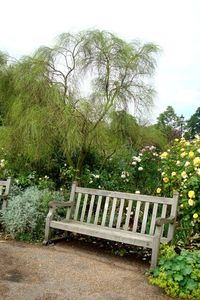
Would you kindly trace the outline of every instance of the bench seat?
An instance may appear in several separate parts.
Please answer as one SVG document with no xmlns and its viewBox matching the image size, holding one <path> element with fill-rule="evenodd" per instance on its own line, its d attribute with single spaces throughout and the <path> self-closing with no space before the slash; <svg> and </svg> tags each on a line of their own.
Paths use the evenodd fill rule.
<svg viewBox="0 0 200 300">
<path fill-rule="evenodd" d="M 63 221 L 52 221 L 51 223 L 51 227 L 57 229 L 59 229 L 72 232 L 91 236 L 100 238 L 128 244 L 145 247 L 150 248 L 152 248 L 152 243 L 154 236 L 147 235 L 139 233 L 135 233 L 128 231 L 124 231 L 120 229 L 113 228 L 103 227 L 99 225 L 88 224 L 84 224 L 79 222 L 62 220 Z"/>
</svg>

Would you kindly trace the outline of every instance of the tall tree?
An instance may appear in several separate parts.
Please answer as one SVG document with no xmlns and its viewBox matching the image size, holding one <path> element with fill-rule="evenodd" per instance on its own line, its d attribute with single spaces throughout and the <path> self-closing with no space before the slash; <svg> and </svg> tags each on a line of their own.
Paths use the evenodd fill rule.
<svg viewBox="0 0 200 300">
<path fill-rule="evenodd" d="M 172 106 L 168 106 L 164 112 L 160 114 L 158 118 L 157 119 L 157 126 L 162 133 L 167 137 L 168 141 L 170 141 L 177 137 L 180 137 L 181 135 L 181 118 L 177 116 Z"/>
<path fill-rule="evenodd" d="M 11 149 L 32 161 L 47 160 L 57 148 L 63 153 L 69 165 L 80 172 L 86 155 L 92 147 L 95 147 L 104 136 L 102 129 L 108 121 L 111 113 L 117 110 L 127 110 L 128 104 L 132 102 L 139 109 L 149 107 L 152 103 L 153 89 L 146 81 L 153 75 L 156 65 L 156 55 L 159 51 L 158 47 L 153 44 L 128 43 L 108 32 L 96 30 L 83 32 L 73 35 L 67 33 L 60 35 L 55 46 L 51 48 L 47 47 L 40 48 L 33 57 L 23 58 L 13 69 L 13 75 L 15 91 L 7 117 L 7 123 L 9 127 L 8 144 L 12 145 Z"/>
<path fill-rule="evenodd" d="M 190 138 L 195 138 L 193 137 L 197 134 L 200 135 L 200 107 L 198 107 L 196 111 L 187 122 L 187 124 L 186 128 L 188 132 L 188 134 Z"/>
</svg>

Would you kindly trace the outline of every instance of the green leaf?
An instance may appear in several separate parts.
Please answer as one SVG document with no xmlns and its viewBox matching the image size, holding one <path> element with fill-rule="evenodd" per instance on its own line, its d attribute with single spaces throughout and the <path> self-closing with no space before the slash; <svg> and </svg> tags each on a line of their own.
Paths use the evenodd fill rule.
<svg viewBox="0 0 200 300">
<path fill-rule="evenodd" d="M 187 275 L 192 273 L 193 269 L 191 266 L 187 266 L 183 269 L 182 270 L 183 275 Z"/>
<path fill-rule="evenodd" d="M 189 279 L 186 285 L 186 289 L 188 290 L 192 290 L 196 288 L 197 288 L 198 284 L 198 283 L 191 279 Z"/>
<path fill-rule="evenodd" d="M 182 281 L 183 280 L 183 276 L 179 274 L 175 274 L 174 276 L 174 280 L 177 281 Z"/>
</svg>

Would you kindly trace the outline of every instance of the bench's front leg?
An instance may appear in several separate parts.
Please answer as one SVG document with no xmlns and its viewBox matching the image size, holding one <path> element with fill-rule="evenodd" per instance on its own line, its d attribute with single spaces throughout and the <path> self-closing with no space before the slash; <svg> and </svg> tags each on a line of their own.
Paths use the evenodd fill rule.
<svg viewBox="0 0 200 300">
<path fill-rule="evenodd" d="M 157 226 L 156 225 L 155 234 L 153 238 L 152 252 L 151 261 L 150 269 L 152 269 L 156 267 L 157 266 L 159 251 L 160 247 L 160 243 L 162 230 L 162 226 Z"/>
<path fill-rule="evenodd" d="M 48 214 L 46 218 L 45 233 L 45 238 L 43 242 L 44 245 L 47 245 L 50 238 L 50 224 L 53 218 L 55 212 L 55 208 L 51 207 L 50 206 Z"/>
</svg>

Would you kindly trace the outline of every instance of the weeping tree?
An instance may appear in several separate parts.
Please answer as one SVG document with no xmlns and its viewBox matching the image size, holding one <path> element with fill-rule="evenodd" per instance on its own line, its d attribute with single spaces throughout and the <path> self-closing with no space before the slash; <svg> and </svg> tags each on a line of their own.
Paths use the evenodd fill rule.
<svg viewBox="0 0 200 300">
<path fill-rule="evenodd" d="M 85 31 L 74 35 L 66 33 L 59 36 L 54 47 L 40 47 L 32 57 L 25 57 L 12 66 L 12 73 L 14 92 L 8 102 L 9 109 L 6 117 L 7 133 L 7 143 L 9 150 L 17 156 L 39 165 L 43 163 L 51 165 L 52 157 L 56 153 L 62 153 L 68 164 L 80 174 L 86 156 L 94 147 L 97 151 L 104 147 L 113 153 L 110 144 L 116 147 L 109 130 L 110 116 L 116 111 L 120 110 L 127 111 L 130 103 L 134 104 L 136 112 L 151 107 L 154 91 L 152 86 L 148 83 L 154 73 L 156 65 L 156 56 L 159 51 L 157 46 L 150 43 L 142 45 L 138 42 L 129 43 L 108 32 L 102 31 Z"/>
</svg>

